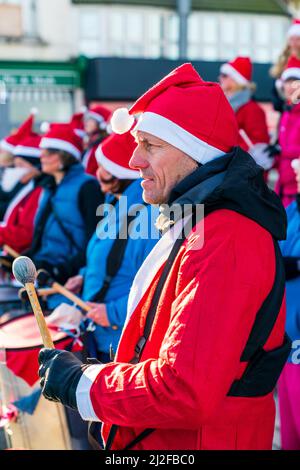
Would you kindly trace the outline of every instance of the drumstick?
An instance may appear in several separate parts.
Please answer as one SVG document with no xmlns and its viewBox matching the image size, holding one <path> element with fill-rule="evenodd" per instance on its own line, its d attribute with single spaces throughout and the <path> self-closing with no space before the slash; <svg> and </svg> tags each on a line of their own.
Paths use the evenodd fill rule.
<svg viewBox="0 0 300 470">
<path fill-rule="evenodd" d="M 82 299 L 57 282 L 52 279 L 50 275 L 46 270 L 40 269 L 37 274 L 38 280 L 38 282 L 42 281 L 42 285 L 49 285 L 49 287 L 53 288 L 58 293 L 59 293 L 70 300 L 77 305 L 81 307 L 84 311 L 88 312 L 92 308 L 86 304 Z"/>
<path fill-rule="evenodd" d="M 21 255 L 12 248 L 9 245 L 5 244 L 3 246 L 3 250 L 4 250 L 10 255 L 14 258 L 17 258 Z"/>
<path fill-rule="evenodd" d="M 14 260 L 12 267 L 12 271 L 16 279 L 22 284 L 23 284 L 27 292 L 32 308 L 34 314 L 39 328 L 43 343 L 46 348 L 55 348 L 49 331 L 35 290 L 34 283 L 36 276 L 36 269 L 31 259 L 25 256 L 20 256 Z"/>
<path fill-rule="evenodd" d="M 55 294 L 58 292 L 55 289 L 51 288 L 44 288 L 40 289 L 37 289 L 37 293 L 39 297 L 44 297 Z M 18 292 L 18 297 L 19 295 L 20 300 L 24 301 L 28 300 L 28 297 L 27 292 L 25 288 L 20 288 Z"/>
<path fill-rule="evenodd" d="M 254 144 L 253 143 L 250 139 L 248 135 L 247 134 L 244 129 L 239 129 L 239 132 L 241 136 L 244 141 L 248 146 L 250 148 L 252 148 Z"/>
</svg>

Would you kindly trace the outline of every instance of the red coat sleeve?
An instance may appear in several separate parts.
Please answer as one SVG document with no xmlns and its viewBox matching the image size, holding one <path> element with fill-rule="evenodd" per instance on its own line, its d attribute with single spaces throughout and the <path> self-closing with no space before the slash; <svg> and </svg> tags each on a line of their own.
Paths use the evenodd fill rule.
<svg viewBox="0 0 300 470">
<path fill-rule="evenodd" d="M 252 142 L 253 144 L 260 143 L 269 143 L 269 135 L 267 126 L 265 112 L 256 102 L 252 101 L 242 107 L 237 113 L 237 118 L 239 129 L 244 129 L 244 130 Z M 248 145 L 245 144 L 244 140 L 240 137 L 239 145 L 246 150 L 248 150 Z"/>
<path fill-rule="evenodd" d="M 38 205 L 40 195 L 42 189 L 38 187 L 31 192 L 15 209 L 12 213 L 7 222 L 7 224 L 0 227 L 0 245 L 8 244 L 12 248 L 18 252 L 22 252 L 30 247 L 32 241 L 33 233 L 34 219 Z"/>
<path fill-rule="evenodd" d="M 274 276 L 274 256 L 273 243 L 269 234 L 250 220 L 236 214 L 225 219 L 219 215 L 219 219 L 206 230 L 204 247 L 198 251 L 189 246 L 182 260 L 178 273 L 177 298 L 172 302 L 171 319 L 157 358 L 149 359 L 136 365 L 124 363 L 113 363 L 101 366 L 91 366 L 98 369 L 90 390 L 90 399 L 92 407 L 99 420 L 124 426 L 143 428 L 197 428 L 217 414 L 233 381 L 240 375 L 240 358 L 246 343 L 259 307 L 271 288 Z"/>
</svg>

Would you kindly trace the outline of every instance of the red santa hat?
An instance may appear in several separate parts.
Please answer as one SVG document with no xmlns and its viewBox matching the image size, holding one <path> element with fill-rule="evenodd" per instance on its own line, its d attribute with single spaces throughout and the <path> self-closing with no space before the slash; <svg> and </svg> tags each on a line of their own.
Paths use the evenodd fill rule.
<svg viewBox="0 0 300 470">
<path fill-rule="evenodd" d="M 0 149 L 4 150 L 13 154 L 15 148 L 20 142 L 22 140 L 27 136 L 31 134 L 34 122 L 34 117 L 37 112 L 36 108 L 33 108 L 30 115 L 20 126 L 17 131 L 10 135 L 4 138 L 0 142 Z"/>
<path fill-rule="evenodd" d="M 83 138 L 85 135 L 86 134 L 84 128 L 84 117 L 86 110 L 85 111 L 81 111 L 73 114 L 73 115 L 70 121 L 70 124 L 74 131 L 79 137 Z"/>
<path fill-rule="evenodd" d="M 102 165 L 105 169 L 114 176 L 120 179 L 136 179 L 140 178 L 140 173 L 129 168 L 129 161 L 137 145 L 130 131 L 129 131 L 121 135 L 119 134 L 113 134 L 103 141 L 103 143 L 99 145 L 96 151 L 96 158 L 98 163 Z"/>
<path fill-rule="evenodd" d="M 110 119 L 111 115 L 111 110 L 110 110 L 106 107 L 102 105 L 93 105 L 89 107 L 89 108 L 85 113 L 84 115 L 84 119 L 92 119 L 96 120 L 99 124 L 99 128 L 102 129 L 106 129 L 106 127 Z"/>
<path fill-rule="evenodd" d="M 223 64 L 220 69 L 220 72 L 224 74 L 229 76 L 239 84 L 242 85 L 246 85 L 250 83 L 252 78 L 252 65 L 251 61 L 249 57 L 236 57 L 233 61 Z"/>
<path fill-rule="evenodd" d="M 169 143 L 182 151 L 198 162 L 203 164 L 230 151 L 238 143 L 238 130 L 235 115 L 219 84 L 211 82 L 205 82 L 198 74 L 191 64 L 187 63 L 177 68 L 150 89 L 136 101 L 129 111 L 129 116 L 126 108 L 122 108 L 116 111 L 112 117 L 111 124 L 114 131 L 120 133 L 129 129 L 133 122 L 133 114 L 142 113 L 134 130 L 147 132 Z"/>
<path fill-rule="evenodd" d="M 292 36 L 300 36 L 300 19 L 294 19 L 291 25 L 288 30 L 287 35 L 288 38 Z"/>
<path fill-rule="evenodd" d="M 300 79 L 300 61 L 297 57 L 291 56 L 288 60 L 288 61 L 284 70 L 281 76 L 281 81 L 285 81 L 291 79 Z"/>
<path fill-rule="evenodd" d="M 74 131 L 70 124 L 60 123 L 54 123 L 50 125 L 49 131 L 42 137 L 40 144 L 40 148 L 49 149 L 61 150 L 67 152 L 73 156 L 80 161 L 82 150 L 82 140 Z"/>
<path fill-rule="evenodd" d="M 17 156 L 33 158 L 39 158 L 41 153 L 40 145 L 41 139 L 42 137 L 38 134 L 32 132 L 32 133 L 27 136 L 19 142 L 19 143 L 14 149 L 14 155 Z"/>
</svg>

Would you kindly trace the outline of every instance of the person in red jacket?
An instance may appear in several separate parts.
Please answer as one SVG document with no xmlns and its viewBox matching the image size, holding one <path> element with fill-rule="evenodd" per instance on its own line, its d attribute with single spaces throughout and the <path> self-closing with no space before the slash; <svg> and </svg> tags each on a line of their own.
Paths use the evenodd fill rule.
<svg viewBox="0 0 300 470">
<path fill-rule="evenodd" d="M 21 253 L 29 248 L 32 242 L 34 226 L 34 219 L 38 206 L 40 195 L 41 195 L 43 178 L 40 171 L 40 152 L 39 145 L 41 137 L 31 132 L 28 136 L 21 140 L 14 150 L 14 167 L 26 169 L 26 182 L 10 203 L 5 213 L 3 222 L 0 226 L 0 246 L 8 245 L 16 251 Z"/>
<path fill-rule="evenodd" d="M 83 121 L 87 147 L 82 156 L 82 163 L 85 168 L 86 173 L 96 176 L 98 166 L 96 158 L 95 153 L 100 143 L 108 136 L 107 132 L 107 128 L 111 114 L 110 110 L 104 106 L 100 105 L 92 105 L 84 114 Z"/>
<path fill-rule="evenodd" d="M 69 352 L 44 349 L 39 354 L 42 393 L 47 398 L 79 410 L 83 419 L 104 422 L 102 433 L 107 447 L 114 450 L 133 449 L 145 450 L 214 449 L 271 449 L 275 414 L 273 390 L 290 350 L 290 343 L 284 332 L 285 313 L 283 265 L 277 241 L 285 237 L 286 225 L 285 211 L 277 195 L 268 189 L 264 182 L 261 169 L 249 155 L 237 146 L 238 131 L 234 114 L 219 84 L 203 81 L 191 64 L 183 64 L 151 88 L 130 109 L 130 120 L 124 125 L 126 109 L 118 111 L 112 120 L 112 129 L 119 132 L 129 130 L 135 114 L 141 114 L 133 131 L 138 144 L 130 161 L 130 168 L 141 171 L 144 202 L 160 206 L 159 224 L 162 236 L 137 273 L 129 297 L 126 323 L 120 341 L 115 360 L 107 364 L 81 363 Z"/>
<path fill-rule="evenodd" d="M 270 140 L 266 120 L 265 112 L 256 102 L 253 98 L 253 93 L 255 86 L 252 82 L 252 65 L 251 60 L 247 57 L 238 57 L 232 61 L 224 64 L 220 67 L 220 84 L 235 113 L 240 134 L 238 143 L 241 148 L 249 152 L 257 162 L 267 170 L 272 167 L 272 159 L 270 159 L 267 152 L 264 152 Z"/>
</svg>

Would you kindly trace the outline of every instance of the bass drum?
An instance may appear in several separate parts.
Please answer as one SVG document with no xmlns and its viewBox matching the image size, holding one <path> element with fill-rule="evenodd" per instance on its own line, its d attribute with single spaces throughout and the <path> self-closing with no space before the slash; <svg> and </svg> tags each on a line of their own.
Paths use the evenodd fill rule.
<svg viewBox="0 0 300 470">
<path fill-rule="evenodd" d="M 64 407 L 60 404 L 48 401 L 41 395 L 32 414 L 28 414 L 33 411 L 20 411 L 17 404 L 22 399 L 39 395 L 38 372 L 38 353 L 42 346 L 40 335 L 34 316 L 30 313 L 21 317 L 10 320 L 0 326 L 0 408 L 3 417 L 8 410 L 17 410 L 17 417 L 1 428 L 5 430 L 5 440 L 2 435 L 1 442 L 6 441 L 6 448 L 38 450 L 68 450 L 72 448 Z M 51 335 L 56 348 L 61 349 L 71 349 L 74 339 L 62 332 L 50 328 Z"/>
</svg>

